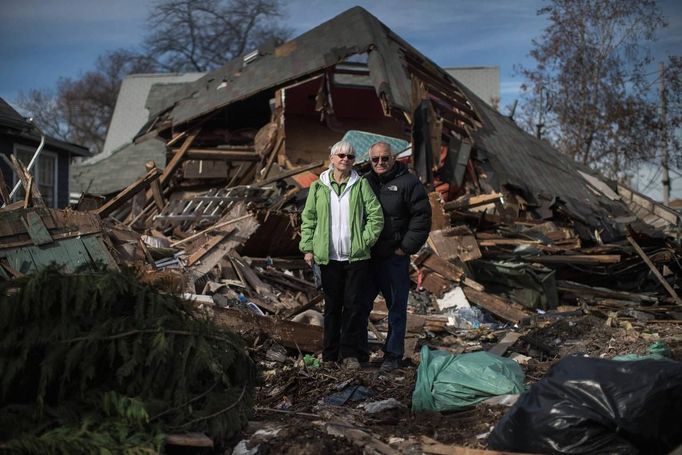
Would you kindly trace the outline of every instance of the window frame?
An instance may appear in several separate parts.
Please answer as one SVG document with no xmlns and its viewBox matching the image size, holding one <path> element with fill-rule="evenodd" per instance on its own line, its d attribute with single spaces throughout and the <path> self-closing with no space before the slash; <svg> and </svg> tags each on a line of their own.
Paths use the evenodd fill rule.
<svg viewBox="0 0 682 455">
<path fill-rule="evenodd" d="M 48 157 L 54 160 L 54 166 L 53 181 L 54 179 L 53 189 L 54 195 L 51 207 L 56 209 L 58 206 L 58 198 L 59 182 L 58 178 L 59 172 L 58 173 L 59 165 L 59 155 L 55 152 L 43 149 L 40 154 L 34 166 L 34 170 L 30 172 L 34 177 L 34 184 L 39 185 L 41 184 L 39 180 L 36 180 L 38 175 L 38 167 L 40 166 L 40 162 L 44 157 Z M 32 157 L 37 149 L 38 148 L 16 143 L 13 146 L 13 153 L 19 160 L 19 153 L 23 152 L 26 153 L 30 153 Z M 13 172 L 13 185 L 20 181 L 20 180 L 16 172 Z M 14 199 L 18 200 L 16 195 Z M 28 166 L 27 162 L 24 166 Z"/>
</svg>

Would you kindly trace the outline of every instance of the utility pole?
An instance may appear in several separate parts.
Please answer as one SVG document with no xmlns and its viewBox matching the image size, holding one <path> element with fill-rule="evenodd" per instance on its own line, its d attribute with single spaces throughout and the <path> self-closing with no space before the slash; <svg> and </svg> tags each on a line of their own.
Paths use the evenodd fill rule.
<svg viewBox="0 0 682 455">
<path fill-rule="evenodd" d="M 542 86 L 540 86 L 539 93 L 538 116 L 538 122 L 536 125 L 536 136 L 538 139 L 542 139 L 543 127 L 544 127 L 543 116 L 543 93 Z"/>
<path fill-rule="evenodd" d="M 662 154 L 662 164 L 662 193 L 663 204 L 668 206 L 670 201 L 671 184 L 669 174 L 669 163 L 667 133 L 667 98 L 665 90 L 665 67 L 663 63 L 660 63 L 659 67 L 660 71 L 660 104 L 661 134 L 660 143 Z"/>
</svg>

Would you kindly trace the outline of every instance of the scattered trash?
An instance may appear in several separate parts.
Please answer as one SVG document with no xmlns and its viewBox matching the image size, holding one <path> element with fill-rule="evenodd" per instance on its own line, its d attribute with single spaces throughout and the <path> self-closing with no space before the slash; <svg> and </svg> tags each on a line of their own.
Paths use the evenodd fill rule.
<svg viewBox="0 0 682 455">
<path fill-rule="evenodd" d="M 327 396 L 323 400 L 325 404 L 337 406 L 342 406 L 349 401 L 361 401 L 371 397 L 375 394 L 373 391 L 362 385 L 349 385 L 339 392 Z"/>
<path fill-rule="evenodd" d="M 373 402 L 364 403 L 359 405 L 358 407 L 363 408 L 367 414 L 373 414 L 381 412 L 386 410 L 398 408 L 403 408 L 406 406 L 394 398 L 389 398 L 389 399 Z"/>
</svg>

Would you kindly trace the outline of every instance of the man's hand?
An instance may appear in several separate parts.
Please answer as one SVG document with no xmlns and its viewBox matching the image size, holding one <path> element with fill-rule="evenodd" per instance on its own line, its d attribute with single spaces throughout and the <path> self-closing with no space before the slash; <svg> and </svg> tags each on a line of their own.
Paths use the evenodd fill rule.
<svg viewBox="0 0 682 455">
<path fill-rule="evenodd" d="M 304 259 L 309 266 L 312 267 L 314 258 L 313 253 L 308 252 L 310 253 L 305 253 L 304 258 Z"/>
<path fill-rule="evenodd" d="M 399 256 L 404 256 L 407 254 L 399 247 L 394 251 L 394 255 L 395 254 Z"/>
</svg>

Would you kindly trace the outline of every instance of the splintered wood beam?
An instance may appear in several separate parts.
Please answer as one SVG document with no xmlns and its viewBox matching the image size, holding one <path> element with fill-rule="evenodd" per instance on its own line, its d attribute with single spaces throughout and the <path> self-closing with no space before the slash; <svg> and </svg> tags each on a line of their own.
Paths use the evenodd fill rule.
<svg viewBox="0 0 682 455">
<path fill-rule="evenodd" d="M 499 193 L 494 193 L 490 194 L 485 194 L 472 196 L 459 200 L 451 201 L 444 204 L 444 208 L 446 211 L 459 210 L 465 210 L 489 204 L 501 200 L 503 194 Z"/>
<path fill-rule="evenodd" d="M 299 167 L 285 172 L 279 175 L 271 177 L 257 184 L 259 186 L 263 186 L 285 178 L 291 177 L 293 176 L 309 170 L 314 169 L 323 165 L 324 161 L 318 161 L 308 165 Z"/>
<path fill-rule="evenodd" d="M 253 216 L 250 214 L 245 215 L 216 224 L 204 230 L 178 241 L 171 244 L 171 247 L 176 247 L 182 244 L 186 243 L 212 231 L 223 228 L 229 225 L 248 218 Z"/>
<path fill-rule="evenodd" d="M 10 194 L 4 178 L 4 176 L 1 170 L 0 171 L 0 197 L 2 197 L 2 204 L 6 204 L 7 205 L 11 203 L 9 195 Z"/>
<path fill-rule="evenodd" d="M 158 209 L 161 211 L 165 205 L 165 201 L 162 193 L 160 185 L 158 180 L 151 181 L 151 189 L 154 201 Z M 149 172 L 156 168 L 156 164 L 154 161 L 150 161 L 145 164 L 145 169 Z"/>
<path fill-rule="evenodd" d="M 515 308 L 506 300 L 497 296 L 476 290 L 465 286 L 462 288 L 467 299 L 476 305 L 486 310 L 501 319 L 516 324 L 518 324 L 529 317 L 528 314 L 521 310 Z"/>
<path fill-rule="evenodd" d="M 253 149 L 235 150 L 207 149 L 199 148 L 191 148 L 185 154 L 185 158 L 192 160 L 205 160 L 228 161 L 259 161 L 261 158 L 257 155 Z M 174 153 L 176 154 L 180 152 L 179 151 Z"/>
<path fill-rule="evenodd" d="M 632 246 L 645 263 L 650 269 L 654 275 L 663 286 L 673 299 L 678 305 L 682 305 L 682 301 L 679 296 L 676 292 L 665 279 L 661 274 L 653 263 L 646 254 L 637 243 L 631 235 L 627 235 L 627 239 Z"/>
<path fill-rule="evenodd" d="M 147 187 L 155 180 L 159 178 L 160 170 L 154 167 L 145 176 L 141 177 L 123 190 L 116 196 L 99 208 L 94 211 L 98 215 L 103 218 L 107 216 L 115 210 L 122 206 L 126 202 L 136 195 L 140 191 Z"/>
<path fill-rule="evenodd" d="M 282 320 L 277 320 L 271 317 L 258 315 L 246 310 L 239 310 L 214 306 L 213 309 L 214 314 L 213 321 L 220 326 L 239 332 L 252 334 L 261 333 L 276 341 L 284 346 L 294 349 L 299 349 L 303 352 L 313 353 L 321 351 L 323 346 L 323 327 Z"/>
<path fill-rule="evenodd" d="M 31 179 L 31 175 L 23 164 L 18 160 L 13 153 L 10 157 L 15 172 L 19 178 L 26 192 L 30 192 L 31 193 L 30 197 L 34 206 L 37 207 L 46 207 L 46 206 L 37 186 L 32 184 Z"/>
<path fill-rule="evenodd" d="M 526 453 L 501 451 L 481 449 L 443 444 L 426 436 L 421 436 L 421 449 L 424 454 L 435 455 L 531 455 Z"/>
<path fill-rule="evenodd" d="M 186 154 L 193 142 L 201 131 L 201 127 L 194 129 L 187 137 L 180 148 L 173 156 L 169 163 L 165 167 L 159 179 L 160 184 L 162 188 L 166 185 L 182 160 L 186 158 Z M 147 198 L 148 200 L 152 197 L 150 193 Z"/>
<path fill-rule="evenodd" d="M 621 261 L 621 255 L 554 255 L 552 256 L 525 256 L 520 258 L 528 262 L 535 262 L 543 264 L 615 264 Z"/>
</svg>

